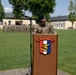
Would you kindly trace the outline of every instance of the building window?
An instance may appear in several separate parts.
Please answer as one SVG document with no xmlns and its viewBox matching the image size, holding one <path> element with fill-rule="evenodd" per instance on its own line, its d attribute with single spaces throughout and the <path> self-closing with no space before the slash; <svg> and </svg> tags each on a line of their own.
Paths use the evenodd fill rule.
<svg viewBox="0 0 76 75">
<path fill-rule="evenodd" d="M 18 25 L 23 25 L 23 21 L 16 21 L 15 24 Z"/>
<path fill-rule="evenodd" d="M 62 23 L 59 23 L 59 28 L 61 24 Z"/>
<path fill-rule="evenodd" d="M 11 25 L 11 21 L 8 21 L 8 25 Z"/>
<path fill-rule="evenodd" d="M 65 28 L 65 23 L 63 23 L 63 28 Z"/>
<path fill-rule="evenodd" d="M 61 23 L 61 27 L 63 27 L 63 25 Z"/>
<path fill-rule="evenodd" d="M 65 23 L 62 24 L 65 25 Z"/>
<path fill-rule="evenodd" d="M 59 27 L 58 23 L 57 25 L 56 23 L 57 27 Z"/>
<path fill-rule="evenodd" d="M 3 21 L 0 21 L 0 25 L 3 25 Z"/>
</svg>

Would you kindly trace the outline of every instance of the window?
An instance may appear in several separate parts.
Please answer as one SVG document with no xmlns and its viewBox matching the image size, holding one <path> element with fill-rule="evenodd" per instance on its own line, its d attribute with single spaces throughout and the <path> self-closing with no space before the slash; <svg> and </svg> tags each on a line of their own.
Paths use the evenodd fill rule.
<svg viewBox="0 0 76 75">
<path fill-rule="evenodd" d="M 15 24 L 18 25 L 23 25 L 23 21 L 16 21 Z"/>
<path fill-rule="evenodd" d="M 11 21 L 8 21 L 8 25 L 11 25 Z"/>
<path fill-rule="evenodd" d="M 62 24 L 65 25 L 65 23 Z"/>
<path fill-rule="evenodd" d="M 63 25 L 61 23 L 61 27 L 63 27 Z"/>
<path fill-rule="evenodd" d="M 65 23 L 63 23 L 63 28 L 65 28 Z"/>
<path fill-rule="evenodd" d="M 59 28 L 61 24 L 62 23 L 59 23 Z"/>
</svg>

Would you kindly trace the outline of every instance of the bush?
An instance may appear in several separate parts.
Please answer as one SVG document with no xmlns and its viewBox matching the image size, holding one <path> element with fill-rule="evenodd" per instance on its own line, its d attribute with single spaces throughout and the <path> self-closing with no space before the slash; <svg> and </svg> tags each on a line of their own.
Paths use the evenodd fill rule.
<svg viewBox="0 0 76 75">
<path fill-rule="evenodd" d="M 75 29 L 72 27 L 68 27 L 68 29 Z"/>
</svg>

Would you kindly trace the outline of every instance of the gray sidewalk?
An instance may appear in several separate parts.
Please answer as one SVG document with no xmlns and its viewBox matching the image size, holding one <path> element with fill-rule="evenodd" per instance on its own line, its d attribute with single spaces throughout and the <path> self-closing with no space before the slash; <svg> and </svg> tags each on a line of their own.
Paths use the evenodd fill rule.
<svg viewBox="0 0 76 75">
<path fill-rule="evenodd" d="M 29 72 L 28 68 L 23 68 L 21 69 L 9 70 L 4 71 L 0 71 L 0 75 L 26 75 L 26 73 L 30 73 Z M 58 70 L 58 74 L 56 75 L 71 75 L 69 74 L 68 74 L 60 70 Z"/>
</svg>

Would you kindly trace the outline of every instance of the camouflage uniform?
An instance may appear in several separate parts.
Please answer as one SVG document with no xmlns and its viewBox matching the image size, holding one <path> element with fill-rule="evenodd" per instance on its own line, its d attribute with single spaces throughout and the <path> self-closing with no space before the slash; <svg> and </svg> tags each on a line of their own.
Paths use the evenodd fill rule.
<svg viewBox="0 0 76 75">
<path fill-rule="evenodd" d="M 57 34 L 52 24 L 47 22 L 46 22 L 44 26 L 43 26 L 39 24 L 38 24 L 32 27 L 34 27 L 33 30 L 34 28 L 34 32 L 32 33 L 36 34 L 34 33 L 41 34 Z"/>
</svg>

